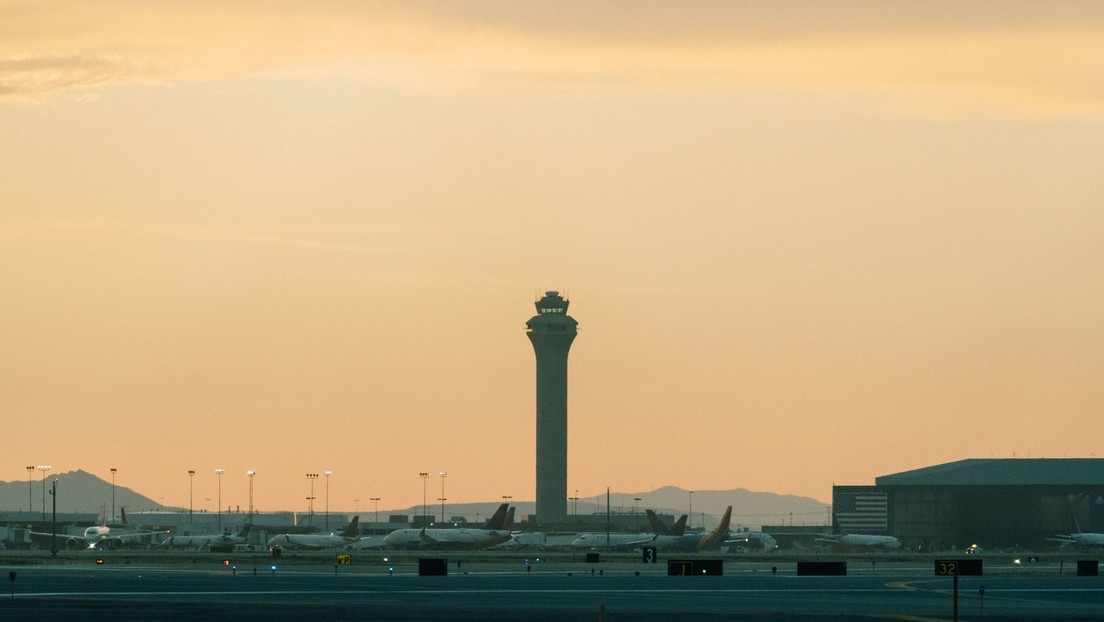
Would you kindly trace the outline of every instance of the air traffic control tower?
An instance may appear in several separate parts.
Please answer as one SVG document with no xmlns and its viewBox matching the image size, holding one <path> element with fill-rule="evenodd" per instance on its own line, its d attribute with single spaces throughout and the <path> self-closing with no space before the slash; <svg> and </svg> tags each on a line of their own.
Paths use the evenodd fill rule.
<svg viewBox="0 0 1104 622">
<path fill-rule="evenodd" d="M 570 347 L 577 334 L 577 321 L 566 314 L 569 302 L 554 291 L 548 291 L 536 304 L 537 314 L 527 322 L 527 335 L 533 346 L 536 357 L 536 520 L 541 525 L 561 524 L 567 521 L 567 362 Z"/>
</svg>

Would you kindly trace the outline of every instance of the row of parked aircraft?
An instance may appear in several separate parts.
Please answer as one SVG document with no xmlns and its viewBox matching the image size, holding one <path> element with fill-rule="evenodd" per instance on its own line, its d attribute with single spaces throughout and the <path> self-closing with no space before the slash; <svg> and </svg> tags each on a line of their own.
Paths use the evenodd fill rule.
<svg viewBox="0 0 1104 622">
<path fill-rule="evenodd" d="M 268 539 L 269 549 L 380 549 L 385 548 L 464 549 L 545 547 L 638 549 L 647 546 L 662 551 L 688 552 L 714 550 L 722 547 L 741 552 L 768 552 L 777 549 L 777 542 L 770 535 L 759 532 L 729 532 L 732 507 L 727 508 L 718 526 L 710 532 L 685 534 L 687 515 L 682 515 L 670 528 L 651 510 L 646 510 L 650 531 L 638 533 L 614 533 L 598 532 L 571 534 L 518 533 L 513 531 L 515 509 L 502 503 L 484 526 L 477 528 L 402 528 L 385 535 L 359 536 L 359 516 L 354 516 L 344 531 L 325 534 L 280 534 Z M 123 545 L 127 540 L 169 532 L 130 530 L 124 508 L 121 512 L 123 530 L 114 530 L 105 524 L 90 526 L 79 536 L 30 532 L 34 535 L 64 538 L 68 547 L 104 548 Z M 251 525 L 246 524 L 233 534 L 228 526 L 221 534 L 170 536 L 159 543 L 161 547 L 231 551 L 234 546 L 247 543 Z M 901 547 L 900 541 L 894 536 L 840 533 L 834 520 L 834 533 L 815 538 L 817 542 L 852 547 L 893 550 Z M 1104 534 L 1082 532 L 1074 519 L 1075 533 L 1057 535 L 1051 540 L 1067 544 L 1104 547 Z"/>
</svg>

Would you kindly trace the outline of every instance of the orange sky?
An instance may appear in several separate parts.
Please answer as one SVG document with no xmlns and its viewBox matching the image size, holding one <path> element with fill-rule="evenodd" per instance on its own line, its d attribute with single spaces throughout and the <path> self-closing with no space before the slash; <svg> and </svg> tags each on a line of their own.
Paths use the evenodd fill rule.
<svg viewBox="0 0 1104 622">
<path fill-rule="evenodd" d="M 581 330 L 570 355 L 569 488 L 582 496 L 676 485 L 689 489 L 746 488 L 830 499 L 831 484 L 870 484 L 875 476 L 968 457 L 1090 457 L 1099 449 L 1104 357 L 1104 6 L 1096 2 L 587 2 L 465 3 L 249 2 L 0 2 L 0 274 L 7 300 L 0 308 L 0 402 L 6 423 L 0 480 L 24 480 L 28 464 L 87 470 L 170 504 L 188 504 L 188 469 L 196 469 L 195 498 L 214 496 L 220 467 L 224 503 L 245 506 L 248 469 L 256 470 L 257 507 L 305 510 L 309 473 L 331 470 L 331 508 L 421 504 L 421 472 L 447 471 L 445 496 L 458 503 L 534 496 L 534 360 L 524 329 L 540 290 L 566 290 Z"/>
</svg>

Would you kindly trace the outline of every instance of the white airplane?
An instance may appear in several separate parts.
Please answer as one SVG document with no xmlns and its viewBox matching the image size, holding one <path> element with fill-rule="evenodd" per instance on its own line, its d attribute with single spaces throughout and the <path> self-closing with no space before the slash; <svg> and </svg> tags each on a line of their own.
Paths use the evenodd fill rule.
<svg viewBox="0 0 1104 622">
<path fill-rule="evenodd" d="M 88 526 L 80 536 L 31 531 L 31 535 L 46 536 L 64 539 L 67 548 L 84 548 L 88 549 L 117 548 L 123 545 L 126 540 L 156 534 L 167 533 L 167 531 L 114 531 L 105 524 Z M 128 525 L 124 508 L 121 508 L 121 521 L 124 526 Z"/>
<path fill-rule="evenodd" d="M 569 545 L 573 548 L 579 549 L 598 548 L 634 548 L 648 545 L 656 539 L 657 535 L 644 533 L 620 533 L 588 532 L 579 534 Z"/>
<path fill-rule="evenodd" d="M 396 548 L 420 548 L 436 550 L 447 549 L 479 549 L 486 548 L 507 542 L 512 538 L 511 528 L 514 508 L 508 508 L 508 504 L 501 504 L 483 528 L 409 528 L 399 529 L 388 534 L 383 540 L 386 546 Z"/>
<path fill-rule="evenodd" d="M 857 534 L 834 534 L 827 538 L 820 538 L 816 540 L 831 543 L 836 543 L 845 546 L 872 547 L 875 548 L 898 549 L 902 545 L 896 537 L 883 535 Z"/>
<path fill-rule="evenodd" d="M 500 548 L 507 549 L 522 549 L 531 548 L 540 550 L 551 549 L 564 549 L 569 547 L 574 540 L 578 538 L 579 534 L 574 532 L 553 533 L 541 532 L 524 532 L 515 534 L 511 540 L 502 544 Z"/>
<path fill-rule="evenodd" d="M 1048 540 L 1061 542 L 1064 544 L 1075 544 L 1081 546 L 1087 546 L 1104 547 L 1104 533 L 1100 533 L 1082 532 L 1078 522 L 1074 516 L 1073 521 L 1076 532 L 1069 534 L 1062 534 Z"/>
<path fill-rule="evenodd" d="M 244 524 L 236 534 L 231 534 L 231 527 L 226 527 L 222 534 L 171 536 L 161 542 L 159 546 L 167 548 L 183 548 L 204 549 L 219 552 L 232 552 L 234 545 L 246 543 L 247 537 L 252 525 Z"/>
<path fill-rule="evenodd" d="M 359 539 L 357 533 L 359 516 L 354 516 L 347 527 L 340 533 L 318 534 L 280 534 L 273 537 L 268 541 L 267 545 L 270 549 L 277 546 L 290 549 L 300 548 L 305 549 L 321 549 L 338 548 L 356 543 Z"/>
<path fill-rule="evenodd" d="M 673 543 L 683 537 L 687 516 L 683 515 L 669 529 L 657 516 L 654 511 L 647 509 L 646 513 L 652 533 L 623 533 L 587 532 L 576 534 L 569 544 L 571 548 L 581 549 L 594 548 L 614 548 L 627 549 L 645 546 L 657 546 L 657 548 L 670 548 Z M 689 536 L 696 542 L 699 536 Z M 659 538 L 664 538 L 663 543 L 659 542 Z"/>
<path fill-rule="evenodd" d="M 728 506 L 720 522 L 716 528 L 708 533 L 684 535 L 664 534 L 656 535 L 652 542 L 647 546 L 654 546 L 659 550 L 693 551 L 697 552 L 715 549 L 725 543 L 727 538 L 731 519 L 732 506 Z"/>
<path fill-rule="evenodd" d="M 776 539 L 768 534 L 761 532 L 738 532 L 738 538 L 723 541 L 728 548 L 728 552 L 739 553 L 764 552 L 774 552 L 779 548 Z"/>
<path fill-rule="evenodd" d="M 857 534 L 846 534 L 840 533 L 838 521 L 833 514 L 833 534 L 815 538 L 816 542 L 830 543 L 845 546 L 885 549 L 900 549 L 901 543 L 896 537 L 885 535 Z"/>
</svg>

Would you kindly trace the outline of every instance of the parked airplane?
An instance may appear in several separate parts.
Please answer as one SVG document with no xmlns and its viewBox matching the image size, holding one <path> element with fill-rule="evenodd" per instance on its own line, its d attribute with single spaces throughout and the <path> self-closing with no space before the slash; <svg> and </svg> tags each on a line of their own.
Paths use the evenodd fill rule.
<svg viewBox="0 0 1104 622">
<path fill-rule="evenodd" d="M 719 548 L 726 540 L 730 524 L 732 507 L 729 506 L 718 525 L 715 529 L 708 533 L 679 535 L 672 535 L 658 534 L 648 546 L 653 546 L 662 551 L 704 551 Z"/>
<path fill-rule="evenodd" d="M 532 548 L 541 550 L 552 549 L 565 549 L 570 547 L 572 542 L 578 538 L 579 534 L 575 532 L 555 532 L 551 533 L 541 532 L 524 532 L 515 534 L 511 540 L 500 546 L 505 549 L 519 549 Z"/>
<path fill-rule="evenodd" d="M 507 524 L 512 524 L 513 508 L 509 508 L 507 504 L 501 504 L 483 528 L 406 528 L 393 531 L 382 540 L 387 547 L 404 548 L 421 548 L 438 550 L 445 549 L 482 549 L 506 542 L 511 539 L 512 535 Z"/>
<path fill-rule="evenodd" d="M 836 544 L 844 546 L 887 549 L 900 549 L 901 543 L 896 537 L 885 535 L 857 534 L 845 534 L 840 532 L 838 521 L 833 513 L 833 533 L 814 539 L 818 542 Z"/>
<path fill-rule="evenodd" d="M 570 547 L 583 549 L 590 548 L 635 548 L 648 545 L 656 539 L 656 534 L 636 533 L 619 533 L 589 532 L 580 534 L 570 543 Z"/>
<path fill-rule="evenodd" d="M 728 546 L 728 552 L 738 553 L 761 552 L 774 552 L 779 548 L 776 539 L 768 534 L 761 532 L 752 532 L 748 531 L 738 533 L 736 538 L 724 541 L 724 545 Z"/>
<path fill-rule="evenodd" d="M 44 536 L 64 539 L 67 548 L 84 548 L 88 549 L 117 548 L 123 545 L 126 540 L 162 533 L 167 533 L 167 531 L 112 531 L 112 528 L 105 524 L 88 526 L 80 536 L 31 531 L 31 535 Z M 127 525 L 125 510 L 121 508 L 122 524 Z"/>
<path fill-rule="evenodd" d="M 193 535 L 171 536 L 160 543 L 160 547 L 171 548 L 185 548 L 204 549 L 219 552 L 231 552 L 235 544 L 244 544 L 252 525 L 244 524 L 236 534 L 231 534 L 231 527 L 226 527 L 222 534 Z"/>
<path fill-rule="evenodd" d="M 347 527 L 340 533 L 318 534 L 280 534 L 273 537 L 267 543 L 269 548 L 277 546 L 284 548 L 320 549 L 337 548 L 358 542 L 358 530 L 359 516 L 354 516 Z"/>
<path fill-rule="evenodd" d="M 1075 532 L 1070 534 L 1062 534 L 1048 540 L 1057 541 L 1066 544 L 1075 544 L 1081 546 L 1087 546 L 1104 547 L 1104 533 L 1100 533 L 1082 532 L 1078 522 L 1073 516 L 1073 523 L 1075 528 Z"/>
</svg>

